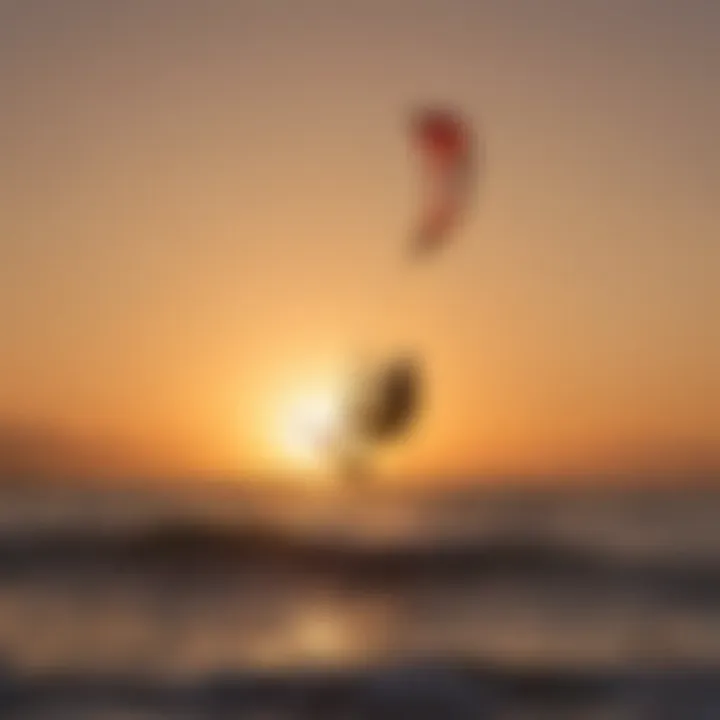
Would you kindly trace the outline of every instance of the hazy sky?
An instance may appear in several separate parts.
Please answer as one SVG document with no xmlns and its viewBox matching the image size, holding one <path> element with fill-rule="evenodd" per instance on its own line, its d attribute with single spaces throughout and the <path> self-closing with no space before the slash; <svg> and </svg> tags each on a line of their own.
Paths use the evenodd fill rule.
<svg viewBox="0 0 720 720">
<path fill-rule="evenodd" d="M 289 467 L 279 447 L 277 425 L 291 397 L 335 382 L 356 348 L 415 346 L 426 355 L 430 404 L 413 440 L 396 453 L 393 468 L 410 472 L 602 470 L 720 465 L 720 332 L 717 317 L 720 300 L 720 2 L 708 0 L 0 0 L 0 422 L 55 429 L 80 439 L 127 442 L 167 468 L 249 469 Z M 404 124 L 408 108 L 425 101 L 452 102 L 485 127 L 490 157 L 485 198 L 453 249 L 417 277 L 407 276 L 392 306 L 372 305 L 397 258 L 417 208 Z"/>
</svg>

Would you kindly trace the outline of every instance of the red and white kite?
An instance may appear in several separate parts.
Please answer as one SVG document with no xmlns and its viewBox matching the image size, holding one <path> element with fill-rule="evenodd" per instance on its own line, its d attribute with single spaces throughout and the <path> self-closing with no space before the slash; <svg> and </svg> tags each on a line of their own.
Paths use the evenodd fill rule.
<svg viewBox="0 0 720 720">
<path fill-rule="evenodd" d="M 410 244 L 410 253 L 416 257 L 434 251 L 443 245 L 452 231 L 463 218 L 475 189 L 481 160 L 477 141 L 468 124 L 457 113 L 444 109 L 422 109 L 411 115 L 410 132 L 412 147 L 420 156 L 423 168 L 423 182 L 426 188 L 426 195 L 420 213 L 419 223 L 413 233 Z"/>
</svg>

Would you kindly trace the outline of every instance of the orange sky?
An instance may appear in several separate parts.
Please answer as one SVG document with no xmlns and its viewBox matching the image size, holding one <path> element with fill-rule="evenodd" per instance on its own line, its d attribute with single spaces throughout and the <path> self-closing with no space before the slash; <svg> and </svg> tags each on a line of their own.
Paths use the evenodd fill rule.
<svg viewBox="0 0 720 720">
<path fill-rule="evenodd" d="M 403 472 L 537 472 L 720 467 L 720 335 L 716 316 L 720 301 L 720 150 L 716 133 L 720 123 L 720 4 L 698 0 L 524 0 L 384 0 L 140 1 L 3 2 L 0 21 L 0 427 L 49 427 L 79 443 L 120 442 L 123 466 L 237 472 L 293 467 L 278 448 L 278 417 L 292 395 L 336 381 L 356 347 L 418 347 L 427 361 L 430 403 L 413 440 L 393 454 L 390 468 Z M 400 299 L 369 329 L 367 307 L 397 256 L 413 218 L 415 181 L 403 131 L 407 107 L 425 99 L 453 102 L 485 125 L 490 153 L 486 198 L 450 253 L 404 284 Z"/>
</svg>

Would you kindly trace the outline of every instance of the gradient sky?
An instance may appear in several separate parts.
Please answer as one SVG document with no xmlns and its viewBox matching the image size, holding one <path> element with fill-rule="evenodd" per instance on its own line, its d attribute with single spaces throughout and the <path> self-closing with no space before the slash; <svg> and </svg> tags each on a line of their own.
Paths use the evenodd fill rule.
<svg viewBox="0 0 720 720">
<path fill-rule="evenodd" d="M 126 443 L 125 465 L 185 470 L 282 469 L 288 462 L 277 448 L 277 417 L 292 394 L 336 382 L 351 353 L 367 344 L 392 349 L 410 344 L 424 352 L 429 374 L 429 407 L 415 436 L 390 461 L 401 472 L 579 472 L 720 467 L 720 255 L 720 2 L 703 0 L 0 0 L 0 425 L 62 433 L 82 444 Z M 387 312 L 373 304 L 413 220 L 416 186 L 403 129 L 408 107 L 429 100 L 457 104 L 485 127 L 489 152 L 487 187 L 481 208 L 463 230 L 454 248 L 417 277 L 405 276 L 402 292 Z"/>
</svg>

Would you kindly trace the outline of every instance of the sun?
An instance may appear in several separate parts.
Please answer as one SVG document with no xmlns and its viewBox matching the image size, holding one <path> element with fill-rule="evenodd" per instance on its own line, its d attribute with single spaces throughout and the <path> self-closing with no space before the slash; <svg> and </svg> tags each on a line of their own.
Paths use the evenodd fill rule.
<svg viewBox="0 0 720 720">
<path fill-rule="evenodd" d="M 338 393 L 328 390 L 314 390 L 294 396 L 285 405 L 280 414 L 278 438 L 281 452 L 290 460 L 308 467 L 317 465 L 323 461 L 331 444 L 341 430 L 341 411 Z"/>
</svg>

